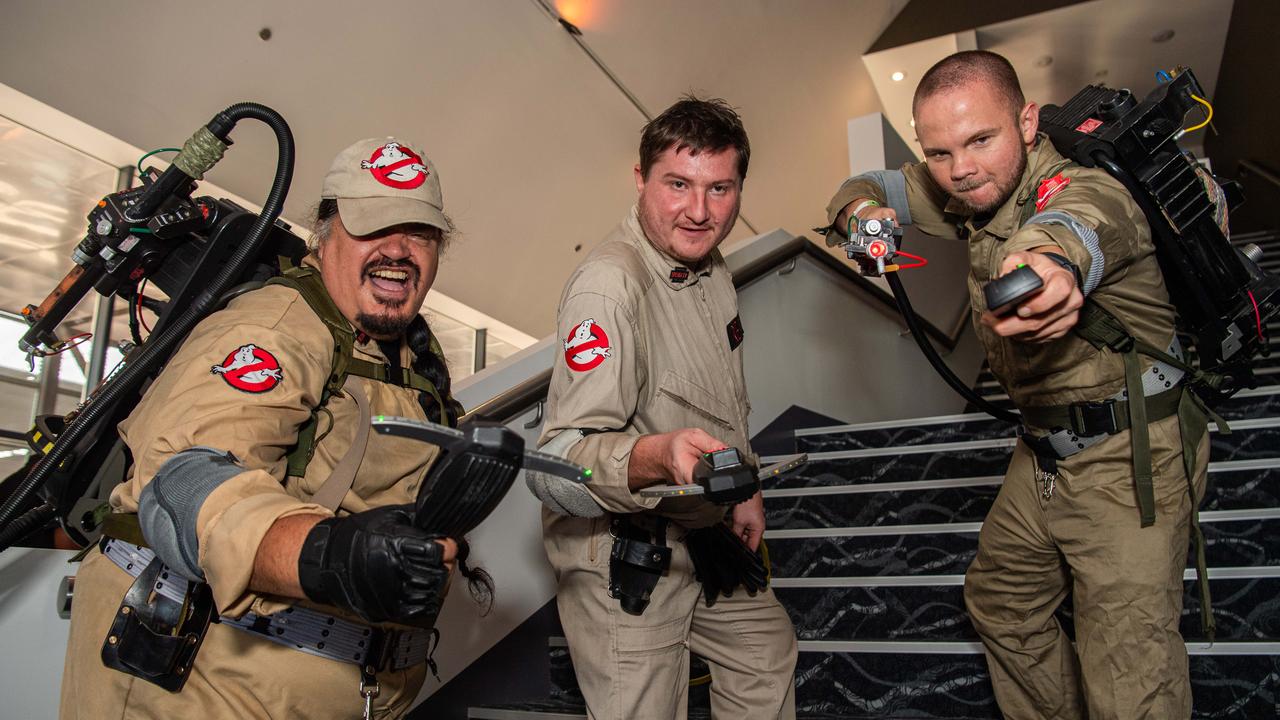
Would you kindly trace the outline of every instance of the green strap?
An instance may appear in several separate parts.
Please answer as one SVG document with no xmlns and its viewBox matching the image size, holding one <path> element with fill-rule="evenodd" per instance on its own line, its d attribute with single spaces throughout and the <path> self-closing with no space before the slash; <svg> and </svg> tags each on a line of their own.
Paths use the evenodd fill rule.
<svg viewBox="0 0 1280 720">
<path fill-rule="evenodd" d="M 1140 511 L 1141 527 L 1148 527 L 1155 523 L 1155 508 L 1147 410 L 1142 383 L 1140 366 L 1136 349 L 1132 347 L 1123 355 L 1125 368 L 1126 386 L 1129 398 L 1128 407 L 1129 426 L 1137 497 Z"/>
<path fill-rule="evenodd" d="M 1213 414 L 1194 393 L 1187 389 L 1183 394 L 1179 415 L 1179 425 L 1182 444 L 1184 465 L 1191 505 L 1191 534 L 1194 545 L 1195 564 L 1200 602 L 1200 620 L 1202 630 L 1209 642 L 1215 641 L 1216 623 L 1213 616 L 1206 555 L 1206 545 L 1199 521 L 1199 499 L 1196 495 L 1193 480 L 1197 466 L 1199 440 L 1207 430 L 1207 416 Z"/>
<path fill-rule="evenodd" d="M 1016 200 L 1021 209 L 1020 220 L 1018 224 L 1019 230 L 1035 213 L 1035 203 L 1034 199 L 1038 192 L 1039 186 L 1047 179 L 1053 177 L 1074 163 L 1068 159 L 1053 166 L 1039 179 L 1029 186 L 1029 190 Z"/>
<path fill-rule="evenodd" d="M 125 541 L 141 547 L 150 547 L 141 530 L 137 513 L 112 513 L 105 518 L 102 527 L 103 534 L 109 537 Z"/>
<path fill-rule="evenodd" d="M 294 289 L 299 292 L 310 307 L 329 329 L 334 341 L 331 371 L 317 409 L 324 406 L 332 396 L 341 392 L 349 374 L 428 393 L 441 409 L 442 417 L 447 417 L 448 404 L 431 381 L 409 368 L 401 367 L 399 373 L 392 373 L 389 365 L 371 362 L 354 357 L 355 335 L 354 329 L 329 296 L 319 272 L 310 266 L 295 266 L 286 258 L 280 258 L 282 274 L 269 280 L 267 284 L 280 284 Z M 310 419 L 300 428 L 297 443 L 287 456 L 288 475 L 292 477 L 303 477 L 314 452 L 319 413 L 313 411 Z M 429 349 L 444 361 L 443 352 L 433 334 Z"/>
</svg>

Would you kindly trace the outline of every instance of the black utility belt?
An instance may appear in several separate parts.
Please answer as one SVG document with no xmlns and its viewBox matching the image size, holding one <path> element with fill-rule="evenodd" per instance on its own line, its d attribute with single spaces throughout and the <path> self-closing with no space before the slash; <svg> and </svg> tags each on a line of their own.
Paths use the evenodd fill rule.
<svg viewBox="0 0 1280 720">
<path fill-rule="evenodd" d="M 434 630 L 379 628 L 347 620 L 317 610 L 294 606 L 270 615 L 249 612 L 237 619 L 219 618 L 213 621 L 311 655 L 358 666 L 370 674 L 386 669 L 396 671 L 427 662 L 431 654 Z M 130 576 L 138 577 L 155 562 L 160 568 L 150 589 L 166 600 L 179 605 L 192 603 L 192 598 L 208 591 L 205 584 L 191 582 L 165 567 L 150 549 L 117 539 L 103 539 L 103 553 Z"/>
<path fill-rule="evenodd" d="M 1124 399 L 1110 399 L 1105 401 L 1080 403 L 1058 406 L 1018 408 L 1025 424 L 1052 429 L 1048 434 L 1039 436 L 1026 432 L 1021 437 L 1038 457 L 1054 457 L 1060 460 L 1070 457 L 1114 435 L 1129 429 L 1129 401 Z M 1148 425 L 1177 413 L 1184 389 L 1180 384 L 1145 398 Z"/>
<path fill-rule="evenodd" d="M 610 556 L 609 595 L 620 601 L 623 611 L 640 616 L 647 607 L 652 591 L 670 566 L 672 549 L 666 545 L 667 518 L 649 515 L 615 515 L 610 518 L 610 534 L 614 539 Z M 703 594 L 708 608 L 721 596 L 730 596 L 741 586 L 751 595 L 768 587 L 769 573 L 762 555 L 749 549 L 723 522 L 689 531 L 684 538 L 696 579 L 703 584 Z"/>
</svg>

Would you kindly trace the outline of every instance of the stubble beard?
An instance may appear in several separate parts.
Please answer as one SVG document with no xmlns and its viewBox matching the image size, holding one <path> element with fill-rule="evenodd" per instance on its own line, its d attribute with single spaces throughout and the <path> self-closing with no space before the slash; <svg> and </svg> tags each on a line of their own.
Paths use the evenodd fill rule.
<svg viewBox="0 0 1280 720">
<path fill-rule="evenodd" d="M 1002 181 L 998 178 L 993 178 L 997 191 L 997 199 L 981 205 L 974 205 L 967 201 L 962 195 L 953 195 L 971 215 L 984 215 L 993 212 L 1005 204 L 1012 196 L 1018 187 L 1027 165 L 1027 153 L 1023 151 L 1017 155 L 1017 164 L 1014 172 L 1006 180 Z M 957 191 L 961 191 L 965 188 L 957 188 Z"/>
</svg>

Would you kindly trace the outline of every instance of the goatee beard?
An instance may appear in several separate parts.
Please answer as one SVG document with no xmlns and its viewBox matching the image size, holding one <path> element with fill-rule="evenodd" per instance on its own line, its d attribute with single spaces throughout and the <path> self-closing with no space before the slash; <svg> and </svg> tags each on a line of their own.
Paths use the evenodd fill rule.
<svg viewBox="0 0 1280 720">
<path fill-rule="evenodd" d="M 403 316 L 393 315 L 389 313 L 374 314 L 361 312 L 357 315 L 356 322 L 359 328 L 372 337 L 379 338 L 397 338 L 403 335 L 413 320 L 413 314 L 407 314 Z"/>
</svg>

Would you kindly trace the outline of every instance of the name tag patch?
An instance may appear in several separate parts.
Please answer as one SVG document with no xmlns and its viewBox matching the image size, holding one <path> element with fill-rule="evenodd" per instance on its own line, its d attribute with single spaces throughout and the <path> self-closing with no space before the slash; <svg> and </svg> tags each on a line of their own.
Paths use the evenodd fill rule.
<svg viewBox="0 0 1280 720">
<path fill-rule="evenodd" d="M 726 327 L 729 344 L 731 350 L 735 350 L 743 342 L 744 336 L 744 332 L 740 317 L 738 314 L 733 320 L 728 323 Z"/>
</svg>

